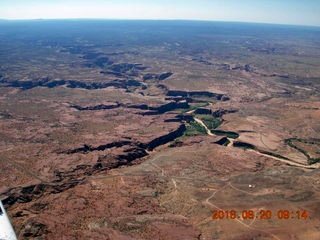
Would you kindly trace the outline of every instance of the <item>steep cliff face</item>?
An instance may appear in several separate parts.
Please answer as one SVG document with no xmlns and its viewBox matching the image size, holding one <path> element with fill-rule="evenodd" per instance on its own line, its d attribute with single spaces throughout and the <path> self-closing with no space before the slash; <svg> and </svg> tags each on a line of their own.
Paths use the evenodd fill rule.
<svg viewBox="0 0 320 240">
<path fill-rule="evenodd" d="M 3 203 L 6 205 L 12 205 L 17 202 L 18 203 L 26 203 L 39 198 L 45 194 L 56 194 L 67 190 L 68 189 L 72 188 L 81 182 L 81 180 L 77 181 L 70 181 L 66 182 L 66 181 L 58 183 L 44 184 L 43 183 L 29 186 L 25 187 L 20 187 L 11 189 L 7 192 L 3 194 L 8 196 L 7 198 L 3 199 Z"/>
<path fill-rule="evenodd" d="M 84 107 L 77 105 L 71 105 L 70 107 L 76 109 L 80 111 L 86 111 L 105 110 L 112 109 L 120 107 L 132 108 L 136 109 L 145 110 L 149 110 L 151 111 L 140 113 L 143 115 L 153 115 L 162 114 L 166 112 L 172 111 L 176 109 L 186 109 L 190 107 L 190 106 L 187 101 L 175 101 L 164 104 L 158 107 L 150 107 L 146 104 L 136 105 L 128 105 L 121 103 L 117 103 L 109 105 L 102 104 Z"/>
<path fill-rule="evenodd" d="M 169 133 L 169 134 L 162 136 L 153 140 L 147 144 L 147 150 L 149 150 L 150 151 L 159 146 L 167 143 L 174 140 L 175 139 L 182 136 L 183 134 L 186 130 L 186 126 L 183 124 L 181 125 L 180 125 L 178 129 L 174 131 Z"/>
<path fill-rule="evenodd" d="M 93 106 L 83 107 L 77 105 L 73 105 L 69 107 L 74 108 L 80 111 L 95 110 L 105 110 L 112 109 L 120 107 L 120 106 L 119 102 L 118 104 L 110 105 L 101 104 Z"/>
<path fill-rule="evenodd" d="M 192 115 L 187 115 L 179 114 L 181 115 L 176 115 L 175 118 L 167 119 L 163 122 L 185 122 L 190 123 L 188 122 L 194 121 L 194 119 Z"/>
<path fill-rule="evenodd" d="M 112 87 L 124 89 L 128 89 L 128 87 L 139 87 L 145 90 L 146 86 L 135 80 L 122 80 L 116 79 L 106 83 L 99 83 L 85 82 L 74 80 L 52 80 L 48 78 L 44 78 L 42 79 L 38 79 L 26 81 L 14 80 L 10 80 L 6 79 L 0 80 L 0 84 L 7 87 L 16 87 L 25 90 L 31 89 L 37 87 L 41 87 L 54 88 L 60 86 L 64 86 L 68 88 L 77 88 L 89 90 L 102 89 Z"/>
<path fill-rule="evenodd" d="M 156 80 L 161 81 L 166 79 L 173 75 L 173 73 L 171 72 L 165 72 L 167 73 L 157 74 L 148 73 L 143 76 L 143 81 L 154 80 Z"/>
<path fill-rule="evenodd" d="M 230 113 L 234 113 L 238 111 L 236 110 L 231 110 L 219 109 L 217 110 L 212 112 L 212 115 L 217 118 L 219 118 L 223 116 L 225 114 Z"/>
<path fill-rule="evenodd" d="M 156 111 L 160 114 L 177 109 L 185 109 L 190 107 L 188 103 L 185 101 L 181 101 L 183 102 L 171 102 L 167 104 L 161 106 L 157 108 L 156 107 Z"/>
<path fill-rule="evenodd" d="M 93 147 L 89 145 L 85 144 L 84 143 L 83 147 L 73 149 L 66 151 L 67 154 L 82 153 L 90 152 L 95 151 L 102 151 L 109 148 L 117 147 L 121 147 L 126 145 L 130 145 L 133 144 L 132 142 L 128 141 L 120 141 L 118 142 L 114 142 L 102 145 L 96 146 L 98 147 Z"/>
<path fill-rule="evenodd" d="M 185 101 L 182 101 L 178 102 L 170 102 L 166 104 L 162 105 L 158 107 L 150 107 L 147 109 L 152 110 L 147 112 L 142 113 L 142 115 L 153 115 L 162 114 L 167 112 L 172 111 L 176 109 L 186 109 L 190 107 L 190 105 Z"/>
<path fill-rule="evenodd" d="M 210 114 L 208 115 L 212 114 L 212 110 L 211 109 L 199 108 L 195 110 L 194 113 L 197 114 Z"/>
<path fill-rule="evenodd" d="M 223 94 L 219 94 L 205 91 L 188 91 L 174 90 L 170 90 L 167 92 L 167 96 L 174 96 L 191 97 L 205 97 L 214 98 L 217 100 L 226 101 L 230 99 Z"/>
<path fill-rule="evenodd" d="M 228 145 L 230 142 L 227 137 L 224 137 L 219 140 L 213 143 L 218 144 L 224 146 Z"/>
<path fill-rule="evenodd" d="M 248 149 L 255 149 L 257 148 L 253 145 L 249 143 L 239 141 L 235 141 L 234 143 L 233 141 L 233 146 L 236 147 Z"/>
<path fill-rule="evenodd" d="M 164 80 L 168 78 L 174 74 L 171 72 L 166 72 L 168 73 L 164 73 L 157 76 L 157 79 L 161 81 L 162 80 Z"/>
<path fill-rule="evenodd" d="M 138 148 L 132 148 L 125 150 L 125 154 L 119 155 L 118 158 L 120 160 L 124 159 L 128 161 L 129 162 L 133 161 L 140 158 L 147 156 L 149 154 L 144 150 L 146 149 Z"/>
<path fill-rule="evenodd" d="M 83 147 L 72 149 L 60 153 L 68 154 L 85 153 L 96 151 L 103 151 L 107 149 L 116 148 L 120 148 L 125 146 L 129 148 L 123 150 L 124 154 L 118 155 L 116 159 L 126 159 L 132 161 L 139 158 L 146 156 L 147 154 L 145 150 L 152 150 L 159 146 L 163 145 L 183 135 L 186 128 L 185 124 L 181 124 L 177 129 L 167 134 L 154 139 L 147 143 L 134 142 L 128 141 L 124 141 L 114 142 L 97 146 L 98 147 L 89 146 L 91 145 L 84 144 Z"/>
</svg>

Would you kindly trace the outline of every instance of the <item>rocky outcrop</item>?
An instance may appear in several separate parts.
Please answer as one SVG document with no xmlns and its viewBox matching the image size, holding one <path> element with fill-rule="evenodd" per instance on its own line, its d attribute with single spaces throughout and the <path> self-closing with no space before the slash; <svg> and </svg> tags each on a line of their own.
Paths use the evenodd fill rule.
<svg viewBox="0 0 320 240">
<path fill-rule="evenodd" d="M 210 109 L 201 108 L 197 108 L 194 112 L 196 114 L 201 114 L 208 115 L 206 114 L 211 115 L 212 114 L 212 110 Z"/>
<path fill-rule="evenodd" d="M 95 151 L 103 151 L 109 148 L 117 147 L 116 148 L 122 147 L 126 145 L 135 145 L 135 144 L 129 141 L 120 141 L 118 142 L 113 142 L 108 144 L 100 145 L 96 147 L 93 147 L 89 145 L 85 144 L 84 143 L 83 147 L 72 149 L 65 152 L 67 154 L 81 153 L 85 153 Z"/>
<path fill-rule="evenodd" d="M 4 112 L 0 112 L 0 119 L 12 119 L 13 117 L 10 113 Z"/>
<path fill-rule="evenodd" d="M 166 85 L 162 84 L 157 84 L 156 87 L 166 92 L 168 91 L 168 87 Z"/>
<path fill-rule="evenodd" d="M 184 131 L 186 130 L 186 126 L 182 123 L 177 129 L 165 135 L 159 137 L 152 140 L 148 143 L 143 143 L 127 141 L 122 141 L 114 142 L 102 145 L 95 147 L 85 144 L 82 147 L 69 150 L 60 153 L 70 154 L 81 153 L 86 153 L 94 151 L 103 151 L 107 149 L 114 148 L 119 148 L 125 146 L 131 146 L 122 152 L 127 153 L 127 154 L 117 156 L 118 159 L 123 159 L 132 160 L 146 156 L 147 154 L 145 150 L 152 150 L 157 147 L 165 144 L 183 135 Z"/>
<path fill-rule="evenodd" d="M 104 71 L 99 72 L 103 74 L 108 74 L 113 75 L 120 78 L 128 77 L 138 77 L 139 75 L 139 71 L 147 69 L 148 68 L 141 65 L 143 64 L 132 64 L 128 63 L 112 64 L 112 63 L 100 68 L 107 69 Z"/>
<path fill-rule="evenodd" d="M 130 148 L 126 150 L 123 151 L 127 154 L 118 155 L 117 159 L 121 160 L 125 159 L 126 160 L 129 162 L 131 162 L 137 159 L 147 156 L 149 154 L 144 150 L 146 149 L 140 148 Z"/>
<path fill-rule="evenodd" d="M 155 75 L 153 74 L 147 73 L 149 74 L 145 74 L 143 77 L 143 81 L 145 81 L 149 80 L 154 79 Z"/>
<path fill-rule="evenodd" d="M 148 112 L 141 113 L 139 114 L 146 115 L 150 115 L 163 114 L 163 113 L 177 109 L 186 109 L 190 107 L 188 103 L 185 101 L 181 101 L 179 102 L 172 102 L 162 105 L 158 107 L 150 107 L 146 104 L 136 105 L 127 105 L 120 103 L 118 103 L 110 105 L 106 105 L 102 104 L 91 106 L 84 107 L 77 105 L 71 105 L 70 107 L 76 109 L 80 111 L 87 111 L 92 110 L 90 111 L 99 110 L 106 110 L 121 107 L 131 108 L 143 110 L 151 110 Z"/>
<path fill-rule="evenodd" d="M 163 121 L 165 122 L 169 122 L 167 123 L 174 122 L 181 122 L 180 119 L 176 118 L 170 118 L 172 119 L 167 119 Z"/>
<path fill-rule="evenodd" d="M 166 79 L 173 75 L 173 73 L 171 72 L 166 72 L 168 73 L 164 73 L 157 76 L 156 79 L 161 81 Z"/>
<path fill-rule="evenodd" d="M 190 107 L 188 103 L 186 101 L 182 101 L 180 102 L 171 102 L 167 104 L 161 106 L 157 108 L 156 107 L 156 111 L 160 114 L 177 109 L 186 109 Z"/>
<path fill-rule="evenodd" d="M 155 74 L 149 73 L 144 75 L 143 77 L 143 81 L 154 80 L 161 81 L 166 79 L 173 75 L 173 73 L 171 72 L 167 72 L 165 73 L 159 74 Z"/>
<path fill-rule="evenodd" d="M 233 113 L 237 112 L 237 110 L 231 110 L 219 109 L 217 110 L 212 112 L 212 116 L 216 118 L 221 118 L 224 114 Z"/>
<path fill-rule="evenodd" d="M 202 58 L 193 58 L 192 61 L 193 61 L 204 64 L 205 65 L 212 65 L 214 64 L 210 62 L 206 60 L 205 60 Z"/>
<path fill-rule="evenodd" d="M 24 238 L 25 239 L 46 239 L 41 237 L 41 236 L 45 236 L 48 232 L 48 227 L 45 225 L 41 223 L 36 222 L 33 220 L 29 220 L 25 225 L 21 234 Z"/>
<path fill-rule="evenodd" d="M 123 154 L 115 155 L 117 156 L 111 155 L 100 156 L 96 164 L 90 168 L 86 169 L 86 172 L 93 174 L 97 172 L 103 171 L 116 168 L 127 165 L 129 165 L 133 162 L 138 159 L 140 159 L 148 155 L 148 154 L 144 148 L 138 147 L 132 147 L 123 151 Z"/>
<path fill-rule="evenodd" d="M 128 108 L 132 108 L 144 110 L 149 110 L 149 106 L 146 104 L 142 104 L 140 105 L 130 105 L 126 107 Z"/>
<path fill-rule="evenodd" d="M 152 110 L 147 112 L 141 113 L 143 115 L 153 115 L 162 114 L 167 112 L 172 111 L 176 109 L 187 109 L 190 107 L 188 103 L 189 102 L 183 101 L 179 101 L 181 102 L 170 102 L 166 104 L 162 105 L 158 107 L 150 107 L 147 109 Z"/>
<path fill-rule="evenodd" d="M 24 81 L 15 80 L 13 81 L 5 80 L 1 80 L 0 83 L 7 87 L 16 87 L 25 90 L 31 89 L 37 87 L 43 87 L 52 88 L 60 86 L 64 86 L 68 88 L 80 88 L 89 90 L 100 89 L 111 87 L 113 87 L 125 89 L 132 86 L 136 87 L 140 87 L 144 90 L 146 86 L 141 84 L 139 81 L 133 80 L 114 80 L 110 82 L 104 83 L 86 82 L 71 80 L 51 80 L 47 78 L 44 78 L 44 79 Z"/>
<path fill-rule="evenodd" d="M 174 96 L 191 97 L 205 97 L 214 98 L 217 100 L 226 101 L 230 99 L 223 94 L 219 94 L 205 91 L 193 91 L 187 92 L 189 91 L 174 90 L 170 90 L 167 92 L 167 96 Z"/>
<path fill-rule="evenodd" d="M 95 110 L 105 110 L 117 108 L 121 105 L 118 103 L 119 104 L 111 105 L 107 105 L 101 104 L 93 106 L 83 107 L 76 105 L 72 105 L 69 107 L 74 108 L 80 111 Z"/>
<path fill-rule="evenodd" d="M 95 65 L 101 68 L 103 68 L 107 65 L 109 65 L 113 64 L 113 61 L 110 61 L 109 58 L 105 57 L 101 57 L 103 58 L 98 58 L 94 63 Z"/>
<path fill-rule="evenodd" d="M 188 122 L 194 121 L 194 119 L 192 115 L 188 115 L 180 114 L 181 115 L 176 115 L 175 118 L 169 119 L 164 120 L 164 122 L 185 122 L 190 123 Z"/>
<path fill-rule="evenodd" d="M 229 131 L 216 130 L 212 130 L 211 132 L 216 135 L 221 136 L 226 136 L 226 137 L 235 139 L 239 137 L 239 134 L 235 132 Z"/>
<path fill-rule="evenodd" d="M 188 97 L 184 97 L 178 96 L 180 97 L 166 97 L 165 100 L 168 101 L 173 101 L 177 102 L 182 101 L 187 101 L 188 103 L 195 102 L 197 102 L 192 99 L 193 98 Z"/>
<path fill-rule="evenodd" d="M 144 70 L 148 68 L 141 65 L 143 64 L 133 64 L 125 63 L 121 63 L 119 64 L 114 64 L 107 69 L 109 69 L 116 72 L 126 72 L 134 70 L 134 69 L 139 70 Z"/>
<path fill-rule="evenodd" d="M 192 115 L 188 115 L 180 114 L 181 115 L 177 115 L 176 118 L 177 118 L 181 121 L 184 121 L 190 123 L 188 122 L 194 121 L 194 119 Z"/>
<path fill-rule="evenodd" d="M 2 194 L 8 196 L 8 197 L 2 200 L 3 204 L 8 205 L 12 205 L 17 202 L 18 203 L 26 203 L 39 198 L 45 194 L 56 194 L 67 190 L 68 189 L 72 188 L 81 182 L 83 182 L 81 180 L 75 181 L 68 181 L 68 179 L 64 179 L 64 182 L 59 182 L 48 184 L 38 184 L 25 187 L 12 188 L 7 192 Z"/>
<path fill-rule="evenodd" d="M 233 144 L 234 147 L 236 147 L 248 149 L 255 149 L 257 148 L 253 145 L 248 143 L 238 141 L 234 141 Z"/>
<path fill-rule="evenodd" d="M 237 65 L 232 68 L 232 70 L 242 70 L 248 72 L 254 72 L 254 71 L 253 67 L 249 64 L 245 64 L 244 66 L 240 65 Z"/>
<path fill-rule="evenodd" d="M 220 145 L 225 146 L 227 146 L 230 142 L 227 137 L 224 137 L 219 140 L 213 143 Z"/>
</svg>

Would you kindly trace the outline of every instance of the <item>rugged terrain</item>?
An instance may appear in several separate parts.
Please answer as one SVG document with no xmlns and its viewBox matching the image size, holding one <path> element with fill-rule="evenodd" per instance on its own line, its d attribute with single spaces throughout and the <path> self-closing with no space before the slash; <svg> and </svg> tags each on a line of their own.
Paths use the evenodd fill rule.
<svg viewBox="0 0 320 240">
<path fill-rule="evenodd" d="M 282 239 L 318 239 L 320 228 L 319 209 L 320 123 L 320 65 L 320 28 L 230 23 L 168 21 L 80 21 L 1 21 L 0 50 L 0 162 L 1 176 L 0 195 L 20 239 Z M 212 220 L 212 210 L 251 210 L 257 213 L 262 210 L 271 210 L 274 216 L 280 210 L 288 210 L 293 214 L 291 219 L 242 219 L 244 218 Z M 298 219 L 293 213 L 306 210 L 308 217 Z"/>
</svg>

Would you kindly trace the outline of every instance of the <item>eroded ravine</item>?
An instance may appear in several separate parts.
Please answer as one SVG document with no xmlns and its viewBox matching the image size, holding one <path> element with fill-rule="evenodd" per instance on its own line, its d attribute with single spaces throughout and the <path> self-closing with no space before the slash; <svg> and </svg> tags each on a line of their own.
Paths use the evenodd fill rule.
<svg viewBox="0 0 320 240">
<path fill-rule="evenodd" d="M 320 163 L 316 163 L 311 165 L 307 165 L 295 162 L 295 161 L 288 159 L 288 160 L 275 156 L 270 155 L 272 154 L 267 154 L 262 151 L 261 151 L 256 148 L 252 149 L 247 149 L 247 151 L 253 152 L 260 155 L 277 160 L 290 165 L 303 168 L 310 169 L 316 169 L 320 167 Z M 201 119 L 194 117 L 194 120 L 197 122 L 206 129 L 208 135 L 213 136 L 215 136 L 208 128 Z M 229 142 L 227 146 L 229 147 L 233 146 L 234 142 L 234 140 L 230 138 L 227 138 Z"/>
</svg>

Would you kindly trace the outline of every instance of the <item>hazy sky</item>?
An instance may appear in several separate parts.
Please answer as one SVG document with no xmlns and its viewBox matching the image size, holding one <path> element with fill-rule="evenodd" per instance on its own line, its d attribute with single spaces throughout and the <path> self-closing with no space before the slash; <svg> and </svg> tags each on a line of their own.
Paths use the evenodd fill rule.
<svg viewBox="0 0 320 240">
<path fill-rule="evenodd" d="M 119 19 L 185 19 L 208 20 L 255 22 L 277 23 L 303 25 L 313 25 L 320 26 L 320 0 L 0 0 L 0 18 L 5 19 L 36 19 L 41 18 L 45 19 L 66 18 L 96 18 Z"/>
</svg>

